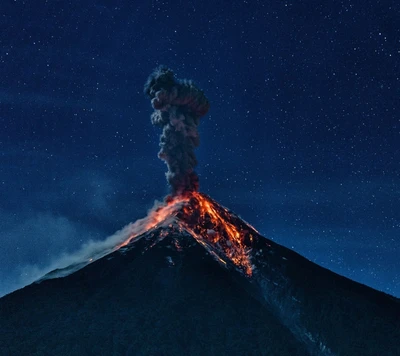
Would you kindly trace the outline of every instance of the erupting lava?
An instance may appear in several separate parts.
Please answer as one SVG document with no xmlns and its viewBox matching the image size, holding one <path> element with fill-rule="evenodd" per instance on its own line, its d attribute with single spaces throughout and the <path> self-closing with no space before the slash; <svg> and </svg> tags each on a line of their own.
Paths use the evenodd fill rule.
<svg viewBox="0 0 400 356">
<path fill-rule="evenodd" d="M 178 216 L 186 226 L 186 228 L 197 241 L 204 245 L 212 245 L 219 253 L 218 259 L 226 264 L 224 257 L 229 259 L 247 275 L 251 276 L 253 271 L 253 267 L 250 260 L 250 253 L 253 240 L 253 235 L 250 227 L 243 224 L 237 224 L 236 219 L 240 220 L 225 208 L 218 204 L 206 195 L 196 192 L 191 192 L 189 203 L 184 205 L 181 212 Z"/>
<path fill-rule="evenodd" d="M 253 268 L 250 258 L 250 253 L 254 238 L 257 234 L 256 230 L 250 226 L 245 224 L 236 216 L 204 194 L 196 192 L 186 192 L 184 195 L 171 198 L 166 201 L 165 205 L 159 207 L 151 212 L 148 217 L 142 220 L 142 227 L 139 232 L 134 235 L 118 246 L 119 248 L 127 245 L 137 237 L 151 229 L 161 226 L 165 226 L 176 227 L 187 232 L 191 235 L 221 262 L 226 265 L 228 259 L 248 276 L 252 276 Z"/>
<path fill-rule="evenodd" d="M 136 232 L 130 235 L 128 239 L 127 239 L 115 248 L 118 249 L 127 245 L 136 238 L 148 231 L 161 225 L 168 225 L 176 215 L 179 210 L 183 204 L 188 202 L 189 198 L 184 196 L 176 196 L 169 199 L 162 205 L 158 206 L 149 212 L 148 216 L 135 222 L 132 230 Z"/>
</svg>

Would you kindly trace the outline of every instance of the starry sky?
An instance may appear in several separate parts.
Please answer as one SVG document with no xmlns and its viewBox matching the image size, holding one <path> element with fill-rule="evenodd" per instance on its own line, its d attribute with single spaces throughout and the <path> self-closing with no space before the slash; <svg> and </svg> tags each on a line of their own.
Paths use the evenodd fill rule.
<svg viewBox="0 0 400 356">
<path fill-rule="evenodd" d="M 150 124 L 151 104 L 143 93 L 144 82 L 155 67 L 163 63 L 172 68 L 178 77 L 192 79 L 206 94 L 211 104 L 210 111 L 200 124 L 201 145 L 196 151 L 199 162 L 200 189 L 250 222 L 265 236 L 342 275 L 400 297 L 400 101 L 400 4 L 396 1 L 264 1 L 173 0 L 113 1 L 109 0 L 53 1 L 4 0 L 0 5 L 0 294 L 9 293 L 23 275 L 35 268 L 41 268 L 62 254 L 73 252 L 90 239 L 102 240 L 130 222 L 144 216 L 155 200 L 161 200 L 168 192 L 165 176 L 166 166 L 157 157 L 160 130 Z"/>
</svg>

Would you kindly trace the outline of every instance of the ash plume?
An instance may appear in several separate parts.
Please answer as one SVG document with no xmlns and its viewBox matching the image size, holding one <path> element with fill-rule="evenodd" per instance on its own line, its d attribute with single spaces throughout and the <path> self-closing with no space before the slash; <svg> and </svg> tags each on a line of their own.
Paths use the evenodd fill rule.
<svg viewBox="0 0 400 356">
<path fill-rule="evenodd" d="M 175 78 L 172 70 L 164 66 L 155 69 L 146 82 L 144 89 L 145 94 L 149 96 L 154 110 L 151 116 L 151 120 L 153 125 L 161 127 L 163 131 L 160 138 L 160 150 L 158 154 L 159 158 L 165 161 L 168 167 L 168 171 L 166 174 L 167 180 L 171 187 L 173 195 L 179 195 L 189 191 L 197 191 L 199 186 L 198 177 L 194 170 L 197 164 L 197 160 L 195 155 L 194 150 L 200 144 L 199 140 L 198 125 L 201 117 L 205 115 L 209 108 L 209 102 L 203 92 L 199 89 L 189 80 L 180 80 Z"/>
</svg>

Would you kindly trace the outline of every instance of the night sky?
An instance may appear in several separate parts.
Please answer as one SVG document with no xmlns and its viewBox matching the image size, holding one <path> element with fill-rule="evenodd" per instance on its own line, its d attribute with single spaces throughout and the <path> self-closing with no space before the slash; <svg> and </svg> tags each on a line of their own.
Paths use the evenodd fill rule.
<svg viewBox="0 0 400 356">
<path fill-rule="evenodd" d="M 153 69 L 161 63 L 171 67 L 179 78 L 192 79 L 207 95 L 212 106 L 200 125 L 201 145 L 196 151 L 199 162 L 200 189 L 247 220 L 265 236 L 300 253 L 312 261 L 357 281 L 400 297 L 400 24 L 400 6 L 398 1 L 214 1 L 56 1 L 3 0 L 0 7 L 0 295 L 8 292 L 35 269 L 44 267 L 63 253 L 71 253 L 90 239 L 104 239 L 130 222 L 144 216 L 155 200 L 161 200 L 169 192 L 165 178 L 166 166 L 157 157 L 160 130 L 150 123 L 151 105 L 143 93 L 143 85 Z"/>
</svg>

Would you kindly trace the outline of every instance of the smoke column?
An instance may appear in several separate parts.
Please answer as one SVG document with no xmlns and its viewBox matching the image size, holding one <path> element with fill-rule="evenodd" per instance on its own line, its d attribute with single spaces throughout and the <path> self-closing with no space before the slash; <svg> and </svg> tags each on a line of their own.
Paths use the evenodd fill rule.
<svg viewBox="0 0 400 356">
<path fill-rule="evenodd" d="M 207 113 L 209 108 L 209 104 L 208 100 L 202 91 L 195 86 L 191 81 L 175 79 L 172 70 L 166 67 L 162 66 L 155 69 L 146 82 L 144 89 L 145 94 L 149 96 L 154 110 L 151 116 L 152 124 L 163 129 L 160 139 L 160 150 L 157 157 L 164 160 L 168 167 L 168 171 L 166 174 L 167 180 L 171 186 L 173 195 L 180 195 L 186 192 L 193 191 L 197 191 L 199 186 L 198 177 L 194 170 L 197 164 L 197 160 L 195 155 L 194 150 L 199 144 L 198 125 L 201 117 Z"/>
</svg>

